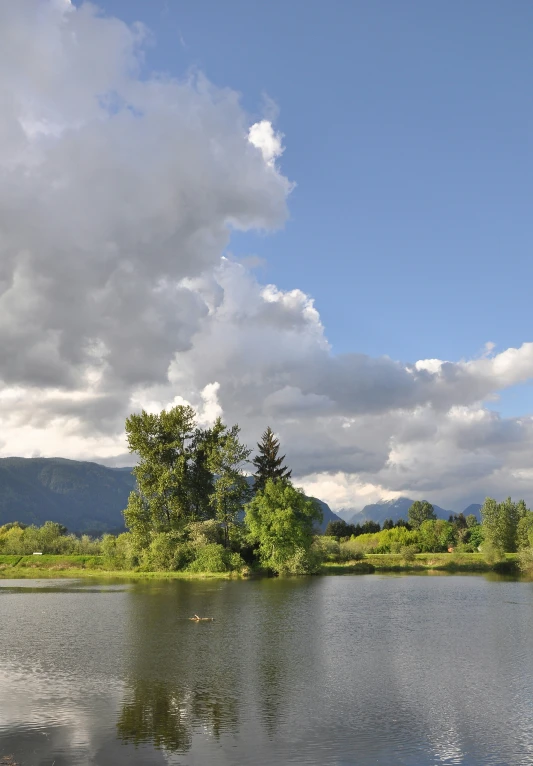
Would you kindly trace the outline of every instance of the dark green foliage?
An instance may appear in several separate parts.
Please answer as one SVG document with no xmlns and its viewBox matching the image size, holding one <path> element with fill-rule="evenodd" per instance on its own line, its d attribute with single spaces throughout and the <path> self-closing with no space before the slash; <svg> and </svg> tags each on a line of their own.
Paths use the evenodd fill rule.
<svg viewBox="0 0 533 766">
<path fill-rule="evenodd" d="M 327 536 L 336 537 L 334 538 L 340 539 L 349 537 L 354 534 L 355 526 L 351 524 L 347 524 L 345 520 L 340 520 L 336 521 L 330 521 L 327 525 L 324 534 Z"/>
<path fill-rule="evenodd" d="M 383 524 L 383 530 L 385 530 L 394 528 L 394 521 L 391 519 L 386 519 Z"/>
<path fill-rule="evenodd" d="M 215 517 L 222 527 L 224 535 L 224 546 L 228 547 L 232 528 L 237 524 L 238 518 L 245 504 L 250 498 L 252 493 L 247 478 L 243 472 L 243 467 L 252 451 L 239 442 L 239 436 L 240 430 L 238 425 L 228 428 L 222 425 L 220 419 L 215 423 L 216 441 L 211 451 L 210 465 L 215 475 L 213 491 L 209 498 Z"/>
<path fill-rule="evenodd" d="M 275 437 L 270 425 L 263 434 L 261 441 L 257 445 L 258 449 L 258 453 L 252 461 L 256 469 L 254 476 L 254 491 L 262 491 L 265 487 L 267 480 L 290 479 L 292 471 L 282 464 L 286 455 L 278 456 L 280 446 L 279 441 Z"/>
<path fill-rule="evenodd" d="M 408 511 L 408 520 L 412 528 L 419 528 L 424 521 L 433 520 L 437 519 L 433 506 L 427 501 L 415 501 L 410 507 Z"/>
</svg>

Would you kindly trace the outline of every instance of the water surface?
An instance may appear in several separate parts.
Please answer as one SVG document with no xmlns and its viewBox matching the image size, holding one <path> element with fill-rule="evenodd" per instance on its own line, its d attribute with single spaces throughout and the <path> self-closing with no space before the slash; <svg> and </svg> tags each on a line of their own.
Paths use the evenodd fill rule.
<svg viewBox="0 0 533 766">
<path fill-rule="evenodd" d="M 267 764 L 330 765 L 403 764 L 409 765 L 460 764 L 495 766 L 533 763 L 533 584 L 470 576 L 382 576 L 378 575 L 241 581 L 154 581 L 123 583 L 84 581 L 0 581 L 0 756 L 13 754 L 20 766 L 150 766 L 158 764 L 263 766 Z M 215 621 L 196 624 L 186 619 L 194 613 L 215 617 Z"/>
</svg>

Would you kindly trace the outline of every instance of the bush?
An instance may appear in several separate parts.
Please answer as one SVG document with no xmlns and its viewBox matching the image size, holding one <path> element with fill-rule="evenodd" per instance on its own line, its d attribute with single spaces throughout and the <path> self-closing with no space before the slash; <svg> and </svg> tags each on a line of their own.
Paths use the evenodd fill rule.
<svg viewBox="0 0 533 766">
<path fill-rule="evenodd" d="M 533 571 L 533 547 L 524 547 L 519 550 L 518 555 L 518 559 L 520 570 L 525 573 L 531 574 Z"/>
<path fill-rule="evenodd" d="M 289 574 L 302 575 L 315 574 L 320 570 L 322 559 L 320 552 L 312 548 L 308 550 L 302 547 L 298 547 L 292 556 L 285 561 L 283 566 L 280 570 L 280 574 Z"/>
<path fill-rule="evenodd" d="M 505 559 L 505 555 L 503 550 L 496 546 L 487 542 L 483 544 L 482 549 L 483 556 L 486 563 L 490 565 L 493 565 L 504 560 Z"/>
<path fill-rule="evenodd" d="M 224 572 L 243 569 L 245 563 L 239 554 L 224 548 L 221 544 L 215 543 L 211 543 L 204 546 L 198 547 L 194 550 L 194 560 L 187 567 L 187 571 L 213 573 Z"/>
<path fill-rule="evenodd" d="M 185 568 L 190 562 L 194 555 L 193 549 L 190 544 L 183 542 L 181 536 L 172 532 L 156 533 L 152 536 L 149 547 L 143 551 L 141 560 L 143 569 L 150 571 L 174 571 Z"/>
<path fill-rule="evenodd" d="M 319 557 L 323 561 L 338 561 L 340 553 L 340 546 L 338 541 L 335 537 L 322 535 L 316 535 L 312 547 L 315 555 Z"/>
<path fill-rule="evenodd" d="M 415 560 L 416 553 L 418 552 L 418 548 L 413 545 L 402 546 L 400 550 L 400 554 L 401 554 L 405 562 L 411 562 Z"/>
<path fill-rule="evenodd" d="M 104 566 L 109 569 L 136 569 L 139 565 L 139 553 L 134 544 L 133 536 L 129 533 L 123 533 L 115 537 L 109 534 L 103 536 L 100 546 L 104 561 Z"/>
<path fill-rule="evenodd" d="M 341 562 L 350 561 L 361 561 L 365 556 L 365 552 L 359 541 L 361 536 L 350 540 L 340 544 L 340 550 L 339 559 Z"/>
</svg>

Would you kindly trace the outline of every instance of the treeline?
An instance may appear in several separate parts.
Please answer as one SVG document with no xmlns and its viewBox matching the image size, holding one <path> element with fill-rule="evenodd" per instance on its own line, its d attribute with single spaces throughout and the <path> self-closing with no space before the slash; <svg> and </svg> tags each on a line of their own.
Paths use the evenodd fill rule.
<svg viewBox="0 0 533 766">
<path fill-rule="evenodd" d="M 352 543 L 344 549 L 369 553 L 404 553 L 446 552 L 452 550 L 459 552 L 476 552 L 483 543 L 483 528 L 474 515 L 451 515 L 449 520 L 435 519 L 432 506 L 427 518 L 417 519 L 410 513 L 410 522 L 400 519 L 395 523 L 391 520 L 386 520 L 382 527 L 377 522 L 369 521 L 354 526 L 342 522 L 329 522 L 324 535 L 332 537 L 341 543 Z"/>
<path fill-rule="evenodd" d="M 418 553 L 454 551 L 466 553 L 480 551 L 496 560 L 505 553 L 519 551 L 524 568 L 533 567 L 533 514 L 522 500 L 500 502 L 488 497 L 481 510 L 482 524 L 472 515 L 454 514 L 447 520 L 437 519 L 432 505 L 426 501 L 415 501 L 409 509 L 407 520 L 385 521 L 383 527 L 371 520 L 354 525 L 342 521 L 330 522 L 323 537 L 315 532 L 322 518 L 319 505 L 294 486 L 277 438 L 269 427 L 263 434 L 254 458 L 250 460 L 251 450 L 241 443 L 238 424 L 228 428 L 219 418 L 211 428 L 199 427 L 193 408 L 181 405 L 157 414 L 143 412 L 131 415 L 125 423 L 129 449 L 140 457 L 134 471 L 138 488 L 131 493 L 124 516 L 128 531 L 116 536 L 107 534 L 97 541 L 86 535 L 77 538 L 60 525 L 49 521 L 41 527 L 8 524 L 0 528 L 0 554 L 28 555 L 32 553 L 101 555 L 109 570 L 183 570 L 193 572 L 221 572 L 260 569 L 278 573 L 310 573 L 318 571 L 323 561 L 359 559 L 368 553 L 401 553 L 406 559 Z M 246 466 L 253 466 L 253 477 L 247 476 Z"/>
<path fill-rule="evenodd" d="M 340 543 L 345 553 L 400 553 L 407 554 L 452 551 L 462 553 L 482 551 L 488 559 L 498 560 L 506 553 L 519 552 L 521 561 L 526 565 L 530 558 L 533 563 L 533 513 L 522 500 L 516 502 L 509 498 L 502 502 L 487 497 L 481 509 L 481 524 L 472 513 L 465 517 L 462 513 L 450 515 L 449 520 L 437 519 L 432 505 L 426 501 L 417 501 L 409 508 L 407 521 L 401 519 L 395 523 L 391 520 L 385 521 L 382 528 L 376 522 L 368 521 L 354 526 L 343 521 L 329 522 L 325 535 L 333 538 Z"/>
<path fill-rule="evenodd" d="M 77 536 L 69 533 L 64 525 L 49 521 L 40 527 L 18 523 L 8 523 L 0 528 L 0 554 L 9 555 L 30 555 L 36 552 L 57 555 L 96 555 L 101 553 L 102 541 L 86 535 Z"/>
</svg>

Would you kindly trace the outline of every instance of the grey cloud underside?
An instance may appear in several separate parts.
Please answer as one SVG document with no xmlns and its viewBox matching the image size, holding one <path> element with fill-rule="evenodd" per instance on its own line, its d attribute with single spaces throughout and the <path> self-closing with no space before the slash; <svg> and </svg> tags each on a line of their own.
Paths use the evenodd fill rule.
<svg viewBox="0 0 533 766">
<path fill-rule="evenodd" d="M 88 9 L 59 13 L 49 3 L 22 1 L 18 13 L 4 4 L 0 10 L 0 91 L 7 95 L 1 118 L 2 134 L 12 138 L 0 151 L 0 376 L 7 382 L 77 388 L 88 367 L 100 363 L 106 376 L 130 385 L 164 380 L 174 351 L 186 349 L 207 307 L 196 293 L 179 283 L 214 266 L 228 243 L 230 228 L 273 228 L 283 223 L 288 183 L 264 162 L 261 153 L 247 141 L 247 120 L 233 92 L 217 90 L 200 78 L 186 84 L 160 78 L 141 80 L 131 74 L 136 64 L 139 32 L 116 21 L 100 18 Z M 39 20 L 45 24 L 35 31 L 37 49 L 43 47 L 43 60 L 24 62 L 20 78 L 13 77 L 21 57 L 6 41 L 18 29 L 32 29 Z M 51 121 L 60 125 L 55 131 L 26 135 L 21 125 Z M 112 109 L 106 104 L 105 93 L 113 94 Z M 77 36 L 81 44 L 73 47 L 72 36 Z"/>
<path fill-rule="evenodd" d="M 87 5 L 77 10 L 57 1 L 21 0 L 0 5 L 0 338 L 2 454 L 12 454 L 10 443 L 47 455 L 49 431 L 66 456 L 95 458 L 100 438 L 107 445 L 101 459 L 123 454 L 123 420 L 133 408 L 170 406 L 179 396 L 202 409 L 204 387 L 218 382 L 218 401 L 227 422 L 239 422 L 244 439 L 253 446 L 268 423 L 278 432 L 296 477 L 340 473 L 353 480 L 411 494 L 433 490 L 466 495 L 473 500 L 499 486 L 533 492 L 533 429 L 530 417 L 504 419 L 481 404 L 500 390 L 533 378 L 533 343 L 467 362 L 408 363 L 356 354 L 333 355 L 312 299 L 298 290 L 286 291 L 257 283 L 249 265 L 234 263 L 227 250 L 232 230 L 274 230 L 284 224 L 291 185 L 274 163 L 248 140 L 250 121 L 233 90 L 216 88 L 199 75 L 180 81 L 143 71 L 143 51 L 148 31 L 101 15 Z M 15 440 L 28 428 L 27 443 Z M 436 501 L 448 508 L 445 495 Z"/>
</svg>

